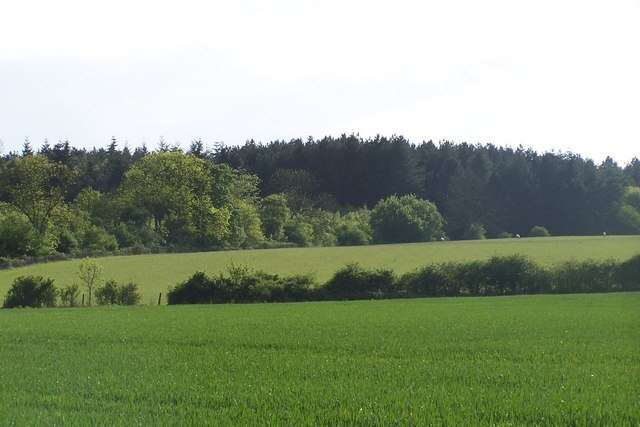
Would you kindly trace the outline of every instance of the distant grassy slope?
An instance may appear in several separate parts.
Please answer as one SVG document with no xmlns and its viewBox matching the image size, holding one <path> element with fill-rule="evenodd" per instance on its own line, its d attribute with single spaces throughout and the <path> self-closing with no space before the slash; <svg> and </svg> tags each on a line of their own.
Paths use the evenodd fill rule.
<svg viewBox="0 0 640 427">
<path fill-rule="evenodd" d="M 315 272 L 319 281 L 325 281 L 339 268 L 350 262 L 357 262 L 367 267 L 387 267 L 399 274 L 432 262 L 485 259 L 497 254 L 524 254 L 545 265 L 550 265 L 573 258 L 580 259 L 592 258 L 597 259 L 611 258 L 624 260 L 640 252 L 640 236 L 600 236 L 596 237 L 567 237 L 502 239 L 478 241 L 459 241 L 350 247 L 308 248 L 234 251 L 179 254 L 166 254 L 108 257 L 100 258 L 99 263 L 105 267 L 105 276 L 120 281 L 133 281 L 139 284 L 144 295 L 143 302 L 148 303 L 157 298 L 159 292 L 165 293 L 169 286 L 186 279 L 197 271 L 215 273 L 226 269 L 231 263 L 247 265 L 270 272 L 282 274 Z M 4 297 L 14 278 L 23 275 L 40 275 L 54 278 L 57 286 L 78 282 L 77 271 L 80 259 L 28 266 L 9 270 L 0 270 L 0 300 Z"/>
</svg>

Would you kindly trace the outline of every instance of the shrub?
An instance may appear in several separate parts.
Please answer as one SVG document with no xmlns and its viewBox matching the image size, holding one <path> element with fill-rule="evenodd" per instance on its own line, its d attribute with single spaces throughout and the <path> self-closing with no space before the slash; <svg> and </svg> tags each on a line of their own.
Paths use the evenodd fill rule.
<svg viewBox="0 0 640 427">
<path fill-rule="evenodd" d="M 336 272 L 332 278 L 326 283 L 324 290 L 332 296 L 340 298 L 354 299 L 375 298 L 388 296 L 396 289 L 396 278 L 394 273 L 390 270 L 382 269 L 372 270 L 367 270 L 356 263 L 351 263 Z"/>
<path fill-rule="evenodd" d="M 530 231 L 529 233 L 529 237 L 549 237 L 550 235 L 549 231 L 544 227 L 542 226 L 534 226 Z"/>
<path fill-rule="evenodd" d="M 640 290 L 640 254 L 639 254 L 620 264 L 615 274 L 614 280 L 620 290 L 631 291 L 636 291 Z"/>
<path fill-rule="evenodd" d="M 371 241 L 371 231 L 366 229 L 358 223 L 354 221 L 345 221 L 336 227 L 336 231 L 337 243 L 342 246 L 349 246 L 368 245 Z"/>
<path fill-rule="evenodd" d="M 480 240 L 486 238 L 486 229 L 482 224 L 478 223 L 473 223 L 467 228 L 463 235 L 463 240 Z"/>
<path fill-rule="evenodd" d="M 571 260 L 557 266 L 553 272 L 553 291 L 559 293 L 577 293 L 600 292 L 606 292 L 614 290 L 614 274 L 619 270 L 617 261 L 611 260 L 599 261 L 591 260 L 579 261 Z"/>
<path fill-rule="evenodd" d="M 44 278 L 40 276 L 23 276 L 15 279 L 11 287 L 8 292 L 3 305 L 5 308 L 24 307 L 54 307 L 56 302 L 56 291 L 53 284 L 54 280 L 50 278 Z"/>
<path fill-rule="evenodd" d="M 451 272 L 453 264 L 429 264 L 413 272 L 406 273 L 399 279 L 399 287 L 406 291 L 411 295 L 422 296 L 439 296 L 450 295 L 452 291 L 457 285 L 452 281 Z"/>
<path fill-rule="evenodd" d="M 228 267 L 228 275 L 221 274 L 210 278 L 204 273 L 198 272 L 186 281 L 171 287 L 167 295 L 168 304 L 190 304 L 240 302 L 268 302 L 305 301 L 315 298 L 315 281 L 312 275 L 297 275 L 286 277 L 270 274 L 260 271 L 255 271 L 245 266 L 233 266 Z"/>
<path fill-rule="evenodd" d="M 496 236 L 496 238 L 512 238 L 513 236 L 514 235 L 508 232 L 504 231 L 499 233 Z"/>
<path fill-rule="evenodd" d="M 58 294 L 60 297 L 62 307 L 73 307 L 77 305 L 77 300 L 80 293 L 78 284 L 74 284 L 72 285 L 68 285 L 58 290 Z"/>
<path fill-rule="evenodd" d="M 529 259 L 522 255 L 516 254 L 504 256 L 494 256 L 483 265 L 483 289 L 479 289 L 479 292 L 484 295 L 505 294 L 532 294 L 539 293 L 550 290 L 549 284 L 551 280 L 550 275 L 543 269 Z"/>
<path fill-rule="evenodd" d="M 120 305 L 138 305 L 142 297 L 142 295 L 138 291 L 138 285 L 129 281 L 128 283 L 123 284 L 119 287 L 117 303 Z"/>
<path fill-rule="evenodd" d="M 108 305 L 117 304 L 118 292 L 118 285 L 116 281 L 112 280 L 107 280 L 102 286 L 98 287 L 95 293 L 95 297 L 98 305 Z"/>
</svg>

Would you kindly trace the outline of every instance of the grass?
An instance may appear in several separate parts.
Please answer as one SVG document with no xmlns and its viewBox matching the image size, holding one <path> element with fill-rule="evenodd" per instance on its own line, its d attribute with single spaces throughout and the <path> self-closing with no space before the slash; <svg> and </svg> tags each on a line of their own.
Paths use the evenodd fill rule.
<svg viewBox="0 0 640 427">
<path fill-rule="evenodd" d="M 640 413 L 640 292 L 590 295 L 554 295 L 282 304 L 0 310 L 0 411 L 4 424 L 31 425 L 145 424 L 158 425 L 228 424 L 245 425 L 345 425 L 503 424 L 508 425 L 639 425 Z"/>
<path fill-rule="evenodd" d="M 145 304 L 157 303 L 158 293 L 166 293 L 168 287 L 185 280 L 198 270 L 213 274 L 225 270 L 231 263 L 248 265 L 272 273 L 285 274 L 315 272 L 320 283 L 328 280 L 334 272 L 349 262 L 358 262 L 367 268 L 387 267 L 400 274 L 432 262 L 486 259 L 494 255 L 521 253 L 545 265 L 550 265 L 573 258 L 580 259 L 594 258 L 599 259 L 611 258 L 624 260 L 640 252 L 640 236 L 628 236 L 586 237 L 571 237 L 531 238 L 440 242 L 370 246 L 229 251 L 181 254 L 163 254 L 109 257 L 99 258 L 99 263 L 104 266 L 106 278 L 121 282 L 132 281 L 139 284 Z M 77 273 L 80 259 L 41 264 L 7 270 L 0 270 L 0 299 L 8 290 L 15 277 L 26 275 L 38 275 L 54 278 L 57 287 L 78 282 Z"/>
</svg>

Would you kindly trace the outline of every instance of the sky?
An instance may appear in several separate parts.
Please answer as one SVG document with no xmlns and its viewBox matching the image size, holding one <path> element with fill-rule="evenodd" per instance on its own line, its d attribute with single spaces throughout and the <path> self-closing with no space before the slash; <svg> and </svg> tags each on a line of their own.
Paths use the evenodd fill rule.
<svg viewBox="0 0 640 427">
<path fill-rule="evenodd" d="M 199 138 L 209 147 L 218 142 L 235 146 L 251 139 L 264 142 L 357 133 L 364 137 L 402 135 L 414 143 L 445 140 L 575 153 L 599 162 L 610 156 L 622 165 L 640 154 L 640 0 L 578 1 L 569 0 L 513 1 L 313 0 L 153 1 L 24 0 L 3 2 L 0 8 L 0 136 L 2 153 L 20 150 L 26 137 L 36 149 L 47 139 L 52 143 L 67 139 L 75 147 L 106 147 L 114 135 L 122 145 L 156 147 L 160 138 L 187 149 L 191 141 Z"/>
</svg>

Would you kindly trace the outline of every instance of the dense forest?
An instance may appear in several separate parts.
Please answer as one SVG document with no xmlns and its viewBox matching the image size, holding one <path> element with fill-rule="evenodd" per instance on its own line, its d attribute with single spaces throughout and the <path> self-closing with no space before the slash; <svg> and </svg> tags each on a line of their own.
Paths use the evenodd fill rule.
<svg viewBox="0 0 640 427">
<path fill-rule="evenodd" d="M 448 142 L 412 144 L 401 136 L 366 138 L 353 135 L 336 138 L 278 141 L 262 144 L 250 141 L 242 146 L 217 146 L 207 150 L 201 140 L 193 141 L 187 151 L 161 141 L 156 149 L 120 147 L 115 137 L 107 148 L 76 149 L 68 141 L 34 147 L 26 140 L 21 151 L 0 156 L 0 257 L 12 258 L 60 253 L 68 254 L 122 250 L 126 248 L 192 250 L 279 245 L 340 245 L 528 235 L 530 230 L 544 228 L 554 235 L 629 234 L 640 234 L 640 161 L 635 157 L 623 168 L 608 158 L 599 165 L 574 153 L 538 153 L 530 149 Z"/>
</svg>

